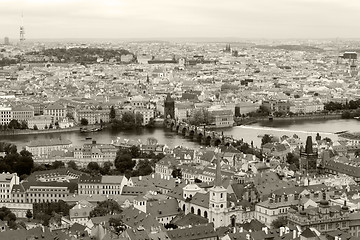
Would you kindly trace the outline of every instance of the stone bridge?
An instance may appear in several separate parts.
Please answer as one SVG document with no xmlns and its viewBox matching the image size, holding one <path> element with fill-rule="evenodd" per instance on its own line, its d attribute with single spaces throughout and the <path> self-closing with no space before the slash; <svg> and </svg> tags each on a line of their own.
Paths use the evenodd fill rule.
<svg viewBox="0 0 360 240">
<path fill-rule="evenodd" d="M 188 138 L 201 143 L 202 144 L 209 146 L 214 146 L 225 145 L 232 142 L 237 141 L 231 136 L 226 136 L 219 132 L 213 131 L 209 129 L 206 128 L 206 126 L 196 126 L 183 122 L 176 122 L 178 121 L 172 119 L 168 119 L 165 123 L 166 128 L 170 129 L 180 135 L 182 135 Z"/>
</svg>

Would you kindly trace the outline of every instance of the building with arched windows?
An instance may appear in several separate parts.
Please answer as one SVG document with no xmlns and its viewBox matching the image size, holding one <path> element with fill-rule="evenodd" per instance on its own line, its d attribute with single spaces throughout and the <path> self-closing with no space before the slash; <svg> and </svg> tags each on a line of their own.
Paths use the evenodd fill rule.
<svg viewBox="0 0 360 240">
<path fill-rule="evenodd" d="M 187 185 L 183 187 L 175 187 L 172 191 L 168 192 L 168 196 L 177 200 L 179 207 L 185 214 L 195 214 L 207 220 L 208 222 L 213 223 L 215 228 L 226 226 L 235 226 L 236 223 L 242 223 L 254 217 L 254 209 L 249 202 L 239 200 L 233 197 L 233 194 L 229 193 L 228 189 L 222 185 L 220 159 L 217 159 L 216 174 L 214 184 L 212 185 L 205 184 L 204 187 L 199 187 L 192 178 Z"/>
</svg>

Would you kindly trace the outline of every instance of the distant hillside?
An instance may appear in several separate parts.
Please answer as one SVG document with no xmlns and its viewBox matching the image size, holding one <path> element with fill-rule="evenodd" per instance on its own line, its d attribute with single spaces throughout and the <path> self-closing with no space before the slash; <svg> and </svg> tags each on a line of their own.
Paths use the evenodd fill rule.
<svg viewBox="0 0 360 240">
<path fill-rule="evenodd" d="M 32 60 L 37 61 L 44 62 L 48 61 L 57 62 L 67 62 L 90 63 L 96 63 L 97 59 L 102 58 L 106 62 L 111 59 L 117 62 L 121 62 L 121 55 L 132 55 L 133 57 L 131 62 L 136 60 L 134 54 L 124 49 L 113 49 L 91 48 L 50 48 L 40 51 L 33 52 L 29 52 L 26 54 L 28 62 Z"/>
<path fill-rule="evenodd" d="M 256 45 L 255 48 L 266 49 L 275 49 L 280 50 L 295 51 L 299 51 L 316 52 L 323 52 L 324 50 L 320 48 L 312 46 L 306 45 L 278 45 L 274 46 L 268 45 Z"/>
</svg>

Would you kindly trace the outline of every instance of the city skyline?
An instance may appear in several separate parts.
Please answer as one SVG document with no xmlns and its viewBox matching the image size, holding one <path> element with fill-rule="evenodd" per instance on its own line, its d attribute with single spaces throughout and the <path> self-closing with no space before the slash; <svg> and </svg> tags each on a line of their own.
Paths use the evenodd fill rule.
<svg viewBox="0 0 360 240">
<path fill-rule="evenodd" d="M 343 2 L 339 0 L 283 0 L 267 1 L 263 0 L 249 1 L 240 1 L 230 0 L 225 2 L 200 0 L 196 1 L 172 1 L 156 0 L 148 1 L 140 0 L 136 1 L 122 0 L 91 1 L 79 0 L 48 1 L 42 0 L 0 0 L 0 7 L 1 11 L 0 20 L 1 37 L 9 36 L 12 40 L 19 40 L 19 28 L 22 24 L 21 16 L 23 12 L 24 18 L 25 38 L 29 39 L 88 38 L 109 39 L 138 38 L 237 38 L 268 38 L 272 39 L 291 38 L 358 38 L 360 35 L 354 32 L 360 19 L 356 14 L 360 8 L 360 3 L 354 0 Z"/>
</svg>

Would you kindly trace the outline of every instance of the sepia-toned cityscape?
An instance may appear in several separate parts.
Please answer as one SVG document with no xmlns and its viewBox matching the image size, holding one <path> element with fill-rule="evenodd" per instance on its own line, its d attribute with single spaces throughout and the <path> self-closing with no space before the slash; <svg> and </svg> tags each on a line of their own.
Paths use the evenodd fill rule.
<svg viewBox="0 0 360 240">
<path fill-rule="evenodd" d="M 9 240 L 250 240 L 360 240 L 360 78 L 357 55 L 360 51 L 359 18 L 360 2 L 353 0 L 272 0 L 237 1 L 189 0 L 178 1 L 160 0 L 0 0 L 0 239 Z"/>
</svg>

